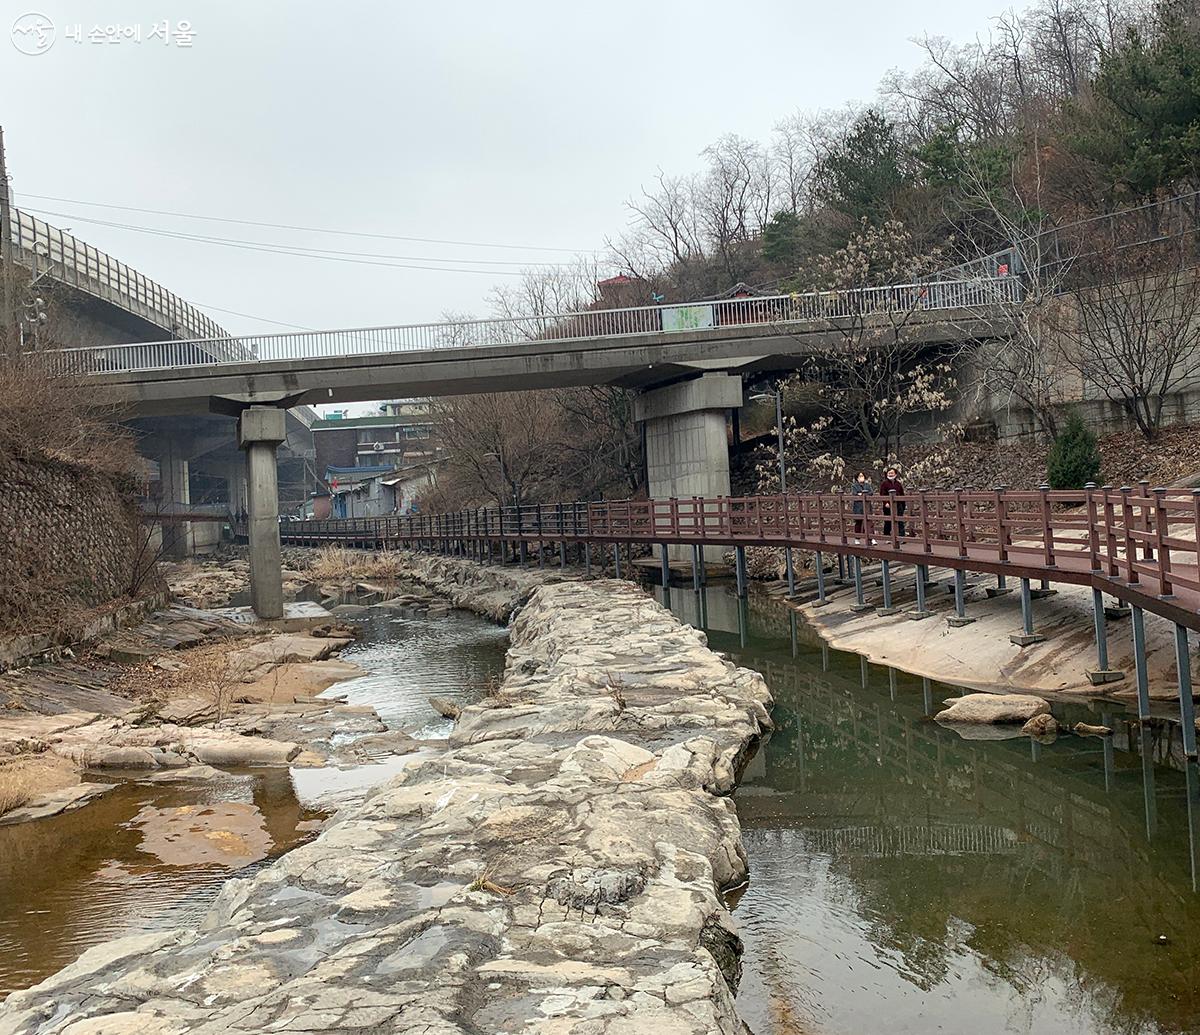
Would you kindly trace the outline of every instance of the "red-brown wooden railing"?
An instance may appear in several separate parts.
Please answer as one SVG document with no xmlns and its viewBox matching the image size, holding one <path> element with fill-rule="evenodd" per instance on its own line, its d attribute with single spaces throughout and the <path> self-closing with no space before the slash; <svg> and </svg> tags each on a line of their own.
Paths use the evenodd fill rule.
<svg viewBox="0 0 1200 1035">
<path fill-rule="evenodd" d="M 989 489 L 922 490 L 897 498 L 851 496 L 844 493 L 581 502 L 476 509 L 447 514 L 283 522 L 280 535 L 286 543 L 309 545 L 346 542 L 370 546 L 448 544 L 470 542 L 572 542 L 778 546 L 1090 585 L 1200 629 L 1200 491 L 1152 489 L 1144 482 L 1135 487 L 1093 487 L 1072 491 Z"/>
</svg>

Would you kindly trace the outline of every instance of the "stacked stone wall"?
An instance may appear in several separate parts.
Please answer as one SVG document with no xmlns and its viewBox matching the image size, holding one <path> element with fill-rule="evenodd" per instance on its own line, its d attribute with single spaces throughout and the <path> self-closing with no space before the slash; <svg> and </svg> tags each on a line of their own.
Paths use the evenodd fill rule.
<svg viewBox="0 0 1200 1035">
<path fill-rule="evenodd" d="M 136 583 L 135 570 L 139 562 L 139 523 L 133 495 L 108 476 L 64 463 L 12 458 L 0 459 L 0 485 L 4 494 L 0 509 L 0 634 L 44 630 L 58 625 L 71 616 L 130 594 Z"/>
</svg>

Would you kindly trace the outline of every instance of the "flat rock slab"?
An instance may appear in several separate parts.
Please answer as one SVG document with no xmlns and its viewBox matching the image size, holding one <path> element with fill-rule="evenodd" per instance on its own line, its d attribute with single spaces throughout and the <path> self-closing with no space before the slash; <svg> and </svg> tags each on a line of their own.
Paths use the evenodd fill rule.
<svg viewBox="0 0 1200 1035">
<path fill-rule="evenodd" d="M 83 782 L 66 788 L 38 795 L 23 806 L 11 810 L 0 816 L 0 825 L 12 824 L 47 818 L 79 808 L 115 787 L 115 784 L 92 782 Z"/>
<path fill-rule="evenodd" d="M 319 837 L 252 876 L 227 883 L 199 927 L 116 940 L 90 949 L 74 965 L 0 1004 L 0 1035 L 81 1035 L 86 1032 L 210 1035 L 271 1031 L 447 1035 L 487 1032 L 535 1035 L 745 1035 L 734 1006 L 741 947 L 720 891 L 746 880 L 747 869 L 737 817 L 726 792 L 752 743 L 769 725 L 770 696 L 761 677 L 715 656 L 698 633 L 625 582 L 548 585 L 536 591 L 514 620 L 506 674 L 498 693 L 465 709 L 447 750 L 396 759 L 398 775 L 360 804 L 346 807 Z M 668 744 L 656 750 L 647 744 L 670 733 Z"/>
<path fill-rule="evenodd" d="M 948 724 L 1024 724 L 1035 716 L 1050 713 L 1050 706 L 1045 700 L 1030 695 L 975 693 L 947 700 L 948 707 L 935 716 L 936 721 Z"/>
</svg>

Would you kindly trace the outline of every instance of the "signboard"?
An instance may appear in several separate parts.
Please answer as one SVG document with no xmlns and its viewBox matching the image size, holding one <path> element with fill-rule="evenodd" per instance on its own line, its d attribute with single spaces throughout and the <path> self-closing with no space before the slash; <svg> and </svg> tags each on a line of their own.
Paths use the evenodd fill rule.
<svg viewBox="0 0 1200 1035">
<path fill-rule="evenodd" d="M 686 331 L 711 328 L 715 325 L 713 306 L 709 305 L 670 306 L 662 309 L 662 329 L 666 332 Z"/>
</svg>

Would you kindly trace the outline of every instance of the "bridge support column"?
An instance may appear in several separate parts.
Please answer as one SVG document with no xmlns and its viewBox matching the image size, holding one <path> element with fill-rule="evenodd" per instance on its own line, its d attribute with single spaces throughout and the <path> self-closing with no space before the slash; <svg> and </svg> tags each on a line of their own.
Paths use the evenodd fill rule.
<svg viewBox="0 0 1200 1035">
<path fill-rule="evenodd" d="M 1028 646 L 1035 643 L 1044 641 L 1045 637 L 1034 632 L 1034 626 L 1032 608 L 1032 594 L 1029 578 L 1021 578 L 1020 583 L 1020 594 L 1022 618 L 1022 632 L 1010 635 L 1010 641 L 1019 646 Z"/>
<path fill-rule="evenodd" d="M 248 497 L 248 531 L 251 577 L 251 601 L 254 612 L 261 620 L 283 617 L 283 603 L 278 498 L 277 447 L 286 439 L 284 410 L 267 406 L 249 406 L 241 413 L 238 426 L 239 445 L 246 454 Z"/>
<path fill-rule="evenodd" d="M 167 515 L 173 510 L 186 509 L 190 502 L 190 465 L 177 448 L 169 448 L 158 460 L 160 475 L 160 488 L 162 509 Z M 162 551 L 165 558 L 179 561 L 189 554 L 190 522 L 163 521 L 162 526 Z"/>
<path fill-rule="evenodd" d="M 648 391 L 638 397 L 635 404 L 635 418 L 645 424 L 646 458 L 649 496 L 653 499 L 729 496 L 730 482 L 726 413 L 743 405 L 741 377 L 722 373 L 709 373 L 692 380 Z M 721 547 L 704 547 L 705 560 L 720 563 L 723 551 Z M 687 559 L 687 546 L 670 546 L 668 552 L 672 559 Z"/>
<path fill-rule="evenodd" d="M 1150 706 L 1146 644 L 1144 628 L 1144 616 L 1142 608 L 1131 604 L 1131 621 L 1139 720 L 1143 722 L 1150 717 Z"/>
<path fill-rule="evenodd" d="M 827 604 L 823 555 L 821 551 L 815 551 L 814 560 L 816 571 L 818 598 L 814 606 L 823 606 Z"/>
</svg>

